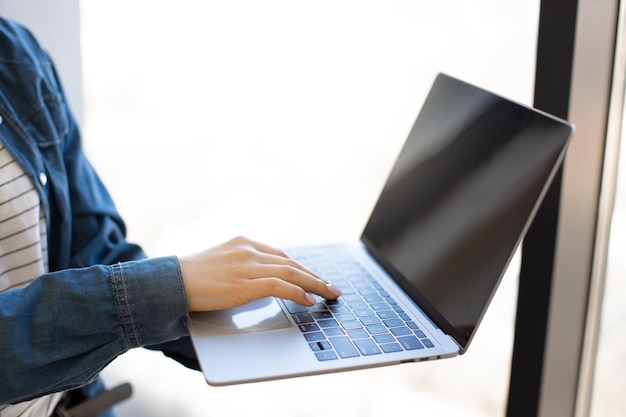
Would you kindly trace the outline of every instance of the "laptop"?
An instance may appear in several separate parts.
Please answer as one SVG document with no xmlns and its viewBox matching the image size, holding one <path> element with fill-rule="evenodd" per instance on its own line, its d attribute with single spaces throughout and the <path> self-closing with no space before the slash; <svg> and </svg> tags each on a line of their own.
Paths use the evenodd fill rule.
<svg viewBox="0 0 626 417">
<path fill-rule="evenodd" d="M 349 242 L 294 247 L 286 250 L 291 256 L 341 289 L 342 297 L 333 301 L 321 299 L 311 308 L 285 300 L 267 297 L 230 310 L 190 314 L 188 321 L 191 338 L 206 380 L 211 385 L 220 386 L 455 357 L 466 351 L 489 304 L 564 157 L 574 127 L 568 122 L 510 100 L 445 74 L 438 74 L 435 79 L 404 145 L 401 150 L 359 239 Z"/>
</svg>

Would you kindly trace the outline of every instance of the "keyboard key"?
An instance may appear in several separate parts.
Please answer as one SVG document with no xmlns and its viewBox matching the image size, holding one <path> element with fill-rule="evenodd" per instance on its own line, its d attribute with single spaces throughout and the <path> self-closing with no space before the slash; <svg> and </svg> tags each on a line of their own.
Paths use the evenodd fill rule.
<svg viewBox="0 0 626 417">
<path fill-rule="evenodd" d="M 319 301 L 315 304 L 313 306 L 309 307 L 309 310 L 313 312 L 319 312 L 328 311 L 328 309 L 324 301 L 322 300 L 320 301 Z"/>
<path fill-rule="evenodd" d="M 363 329 L 359 329 L 357 330 L 351 330 L 347 331 L 347 332 L 351 339 L 356 339 L 369 338 L 369 333 Z"/>
<path fill-rule="evenodd" d="M 308 311 L 306 307 L 294 302 L 290 300 L 283 300 L 283 302 L 290 313 L 294 314 L 295 313 L 303 313 Z"/>
<path fill-rule="evenodd" d="M 406 327 L 395 327 L 389 329 L 392 334 L 396 336 L 404 336 L 413 334 L 410 329 L 409 329 Z"/>
<path fill-rule="evenodd" d="M 336 314 L 338 313 L 349 312 L 352 310 L 346 305 L 344 304 L 338 304 L 336 305 L 332 305 L 328 306 L 329 310 Z"/>
<path fill-rule="evenodd" d="M 329 351 L 325 351 L 315 352 L 315 354 L 318 360 L 321 361 L 335 360 L 339 358 L 338 357 L 337 355 L 334 351 L 330 350 Z"/>
<path fill-rule="evenodd" d="M 333 285 L 342 291 L 342 294 L 344 296 L 337 301 L 341 303 L 344 300 L 346 295 L 355 294 L 355 291 L 353 287 L 348 283 L 344 281 L 340 282 L 333 282 Z"/>
<path fill-rule="evenodd" d="M 296 324 L 302 324 L 314 322 L 314 319 L 312 315 L 308 313 L 300 313 L 296 314 L 293 314 L 292 317 L 294 320 Z"/>
<path fill-rule="evenodd" d="M 426 338 L 426 336 L 423 331 L 419 330 L 414 330 L 415 335 L 419 338 L 422 339 L 422 338 Z"/>
<path fill-rule="evenodd" d="M 375 289 L 368 280 L 362 280 L 362 275 L 361 273 L 357 273 L 352 276 L 353 286 L 359 290 L 359 292 L 361 292 L 360 290 L 370 290 L 376 292 L 377 292 Z"/>
<path fill-rule="evenodd" d="M 373 316 L 374 314 L 374 313 L 371 309 L 367 308 L 363 308 L 365 309 L 355 309 L 353 313 L 359 317 Z"/>
<path fill-rule="evenodd" d="M 370 304 L 374 303 L 379 304 L 385 306 L 384 308 L 386 309 L 388 305 L 382 297 L 376 294 L 374 295 L 370 295 L 364 296 L 364 300 Z"/>
<path fill-rule="evenodd" d="M 314 342 L 319 341 L 326 340 L 326 336 L 323 333 L 319 332 L 314 332 L 312 333 L 308 333 L 304 334 L 305 339 L 310 342 Z"/>
<path fill-rule="evenodd" d="M 379 334 L 388 333 L 388 330 L 386 326 L 382 325 L 374 325 L 370 326 L 367 326 L 366 328 L 370 334 L 374 335 Z"/>
<path fill-rule="evenodd" d="M 313 351 L 320 351 L 322 350 L 319 344 L 315 342 L 311 342 L 313 343 L 309 343 L 309 345 Z"/>
<path fill-rule="evenodd" d="M 375 311 L 389 310 L 390 308 L 390 306 L 385 302 L 377 302 L 379 303 L 374 303 L 370 305 L 370 308 L 374 310 Z"/>
<path fill-rule="evenodd" d="M 381 348 L 383 352 L 388 353 L 398 352 L 403 351 L 402 347 L 397 343 L 389 343 L 385 344 L 381 344 L 380 347 Z"/>
<path fill-rule="evenodd" d="M 362 324 L 366 326 L 375 325 L 381 324 L 381 321 L 375 316 L 365 316 L 367 317 L 362 317 L 360 320 Z"/>
<path fill-rule="evenodd" d="M 333 300 L 326 300 L 326 305 L 330 307 L 333 306 L 343 305 L 344 304 L 341 300 L 337 299 Z M 335 286 L 336 287 L 337 287 L 336 283 Z"/>
<path fill-rule="evenodd" d="M 327 341 L 325 340 L 323 341 L 318 341 L 317 344 L 321 349 L 322 350 L 331 350 L 332 348 L 331 344 Z"/>
<path fill-rule="evenodd" d="M 379 311 L 375 314 L 379 315 L 377 316 L 384 320 L 398 317 L 396 313 L 390 310 L 386 310 L 384 311 Z"/>
<path fill-rule="evenodd" d="M 321 340 L 323 341 L 320 341 L 309 343 L 310 346 L 313 351 L 331 350 L 332 348 L 331 344 L 327 341 L 325 340 Z"/>
<path fill-rule="evenodd" d="M 352 313 L 337 313 L 335 316 L 335 318 L 339 321 L 351 321 L 356 320 L 356 318 L 354 314 Z"/>
<path fill-rule="evenodd" d="M 410 315 L 409 317 L 406 313 L 399 313 L 399 317 L 403 319 L 403 320 L 409 322 L 407 321 L 411 321 Z"/>
<path fill-rule="evenodd" d="M 379 295 L 377 290 L 373 288 L 367 283 L 365 287 L 359 288 L 359 286 L 357 286 L 358 290 L 357 290 L 360 295 L 364 297 L 365 300 L 369 302 L 373 302 L 374 301 L 370 301 L 370 297 L 377 297 L 377 302 L 378 302 L 382 301 L 382 297 Z"/>
<path fill-rule="evenodd" d="M 339 325 L 339 323 L 334 319 L 329 319 L 325 320 L 320 320 L 317 322 L 320 328 L 338 327 Z"/>
<path fill-rule="evenodd" d="M 391 334 L 387 333 L 383 334 L 378 334 L 373 336 L 374 340 L 378 343 L 380 344 L 387 343 L 395 342 L 397 340 Z"/>
<path fill-rule="evenodd" d="M 434 345 L 430 340 L 426 338 L 427 339 L 421 339 L 421 341 L 424 345 L 425 347 L 429 348 L 433 348 L 434 346 Z"/>
<path fill-rule="evenodd" d="M 359 329 L 363 328 L 362 324 L 358 321 L 357 320 L 354 320 L 350 321 L 345 321 L 341 323 L 342 327 L 347 330 Z"/>
<path fill-rule="evenodd" d="M 366 302 L 362 301 L 349 301 L 348 304 L 353 310 L 358 310 L 367 309 L 370 307 L 369 306 Z"/>
<path fill-rule="evenodd" d="M 331 327 L 333 328 L 328 328 L 323 330 L 324 334 L 328 337 L 335 336 L 340 336 L 345 334 L 345 333 L 342 328 L 336 327 Z"/>
<path fill-rule="evenodd" d="M 308 332 L 319 331 L 320 329 L 318 325 L 314 323 L 308 323 L 306 324 L 302 324 L 298 326 L 301 331 L 301 332 L 305 333 Z"/>
<path fill-rule="evenodd" d="M 398 327 L 406 325 L 404 324 L 406 323 L 402 320 L 398 318 L 393 318 L 395 319 L 389 319 L 383 320 L 383 323 L 388 327 Z"/>
<path fill-rule="evenodd" d="M 347 358 L 360 356 L 357 350 L 349 339 L 348 337 L 332 337 L 328 339 L 332 345 L 337 353 L 341 358 Z"/>
<path fill-rule="evenodd" d="M 405 336 L 401 337 L 397 337 L 399 338 L 397 339 L 405 350 L 410 350 L 423 349 L 424 347 L 416 337 L 412 336 Z"/>
<path fill-rule="evenodd" d="M 392 305 L 392 308 L 396 309 L 398 306 L 396 301 L 394 300 L 396 299 L 391 298 L 391 296 L 386 295 L 385 297 L 385 295 L 383 296 L 385 300 L 388 304 Z"/>
<path fill-rule="evenodd" d="M 342 293 L 342 294 L 341 298 L 349 304 L 350 304 L 351 301 L 360 301 L 363 299 L 362 298 L 359 294 L 355 293 Z"/>
<path fill-rule="evenodd" d="M 370 355 L 379 354 L 382 352 L 375 343 L 370 339 L 359 339 L 354 342 L 357 347 L 362 355 Z"/>
<path fill-rule="evenodd" d="M 316 320 L 329 319 L 333 318 L 333 316 L 331 312 L 327 311 L 323 311 L 319 312 L 316 312 L 312 314 L 312 317 Z"/>
</svg>

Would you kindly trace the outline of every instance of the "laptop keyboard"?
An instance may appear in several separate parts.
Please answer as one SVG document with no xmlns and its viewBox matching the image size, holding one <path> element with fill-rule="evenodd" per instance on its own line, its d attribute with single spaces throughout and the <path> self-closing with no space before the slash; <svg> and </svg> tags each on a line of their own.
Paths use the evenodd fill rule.
<svg viewBox="0 0 626 417">
<path fill-rule="evenodd" d="M 425 333 L 404 311 L 401 307 L 382 287 L 364 267 L 356 261 L 344 247 L 337 245 L 293 250 L 289 252 L 292 257 L 333 284 L 342 291 L 342 296 L 335 300 L 325 300 L 320 297 L 313 307 L 306 307 L 288 300 L 282 300 L 318 360 L 323 361 L 362 356 L 375 355 L 411 350 L 433 348 L 434 345 Z"/>
</svg>

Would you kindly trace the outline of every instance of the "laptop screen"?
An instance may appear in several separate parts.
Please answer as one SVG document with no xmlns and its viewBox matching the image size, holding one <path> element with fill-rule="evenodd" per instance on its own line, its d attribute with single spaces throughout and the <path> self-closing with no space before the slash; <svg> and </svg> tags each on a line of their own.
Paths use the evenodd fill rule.
<svg viewBox="0 0 626 417">
<path fill-rule="evenodd" d="M 570 124 L 447 76 L 439 74 L 408 137 L 362 235 L 362 240 L 375 257 L 390 270 L 398 282 L 431 317 L 460 344 L 462 352 L 466 349 L 549 184 L 561 163 L 572 128 Z"/>
</svg>

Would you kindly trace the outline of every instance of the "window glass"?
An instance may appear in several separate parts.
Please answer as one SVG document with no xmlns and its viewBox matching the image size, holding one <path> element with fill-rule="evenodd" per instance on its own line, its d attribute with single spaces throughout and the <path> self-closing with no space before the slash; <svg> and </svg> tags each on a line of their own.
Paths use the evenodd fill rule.
<svg viewBox="0 0 626 417">
<path fill-rule="evenodd" d="M 623 377 L 626 372 L 626 353 L 624 337 L 626 333 L 626 305 L 623 301 L 626 297 L 626 281 L 624 277 L 626 273 L 626 259 L 623 255 L 626 251 L 626 172 L 623 165 L 626 150 L 622 146 L 620 151 L 615 198 L 615 204 L 612 218 L 604 293 L 599 333 L 594 382 L 592 391 L 591 412 L 591 417 L 614 417 L 626 415 L 626 399 L 623 394 L 626 390 L 626 383 Z M 622 143 L 626 126 L 623 122 L 622 133 Z"/>
<path fill-rule="evenodd" d="M 201 1 L 109 0 L 107 2 L 81 1 L 86 149 L 128 223 L 129 239 L 141 243 L 151 256 L 189 253 L 240 234 L 278 246 L 358 238 L 393 161 L 437 72 L 444 72 L 528 104 L 532 102 L 539 2 L 483 0 L 471 2 L 448 0 L 333 1 L 303 2 L 280 0 Z M 387 415 L 393 411 L 434 412 L 438 415 L 495 416 L 504 415 L 510 367 L 519 262 L 516 258 L 467 354 L 456 359 L 224 388 L 208 388 L 200 375 L 163 358 L 159 353 L 136 349 L 117 359 L 104 373 L 105 381 L 129 380 L 137 387 L 133 400 L 119 406 L 119 415 L 196 416 L 227 413 L 232 416 L 316 416 L 331 410 L 346 416 Z"/>
</svg>

